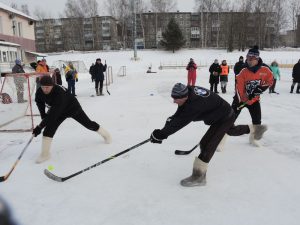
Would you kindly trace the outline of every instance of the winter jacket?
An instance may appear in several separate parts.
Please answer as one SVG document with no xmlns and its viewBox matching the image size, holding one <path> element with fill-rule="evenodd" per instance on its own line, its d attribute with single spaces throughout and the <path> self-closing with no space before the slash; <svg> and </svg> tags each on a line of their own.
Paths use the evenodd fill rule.
<svg viewBox="0 0 300 225">
<path fill-rule="evenodd" d="M 71 68 L 70 66 L 66 66 L 64 70 L 65 72 L 66 81 L 73 80 L 79 81 L 78 80 L 78 74 L 75 68 Z"/>
<path fill-rule="evenodd" d="M 46 65 L 44 66 L 40 64 L 38 64 L 36 68 L 36 72 L 41 73 L 45 73 L 49 72 L 49 67 Z"/>
<path fill-rule="evenodd" d="M 239 61 L 235 64 L 234 69 L 234 74 L 237 75 L 238 75 L 241 70 L 246 67 L 246 65 L 243 61 Z"/>
<path fill-rule="evenodd" d="M 15 65 L 12 69 L 12 73 L 25 73 L 25 72 L 22 66 L 17 64 L 15 64 Z M 26 82 L 26 78 L 24 77 L 18 76 L 14 76 L 14 80 L 15 84 L 20 85 L 18 84 L 22 84 Z"/>
<path fill-rule="evenodd" d="M 293 68 L 292 77 L 293 77 L 293 81 L 299 83 L 300 81 L 300 62 L 299 62 L 295 64 Z"/>
<path fill-rule="evenodd" d="M 56 122 L 59 118 L 59 117 L 63 115 L 71 118 L 73 114 L 74 116 L 78 111 L 82 109 L 77 99 L 72 95 L 68 93 L 67 89 L 62 86 L 54 85 L 52 90 L 49 95 L 44 94 L 41 88 L 36 91 L 35 100 L 41 116 L 42 121 L 39 125 L 43 128 L 47 126 L 52 123 Z M 46 114 L 45 108 L 48 107 L 49 109 Z"/>
<path fill-rule="evenodd" d="M 186 102 L 182 106 L 178 106 L 177 110 L 173 116 L 169 117 L 163 129 L 161 129 L 163 136 L 167 137 L 172 134 L 176 132 L 187 125 L 193 121 L 204 121 L 205 124 L 210 125 L 220 122 L 227 117 L 232 111 L 231 106 L 223 99 L 218 95 L 204 88 L 197 86 L 188 86 L 188 98 Z"/>
<path fill-rule="evenodd" d="M 191 62 L 187 65 L 186 70 L 188 70 L 188 75 L 191 76 L 196 76 L 196 72 L 197 66 L 194 62 Z"/>
<path fill-rule="evenodd" d="M 276 80 L 280 80 L 280 71 L 278 66 L 270 66 L 270 68 L 273 74 L 274 79 Z"/>
<path fill-rule="evenodd" d="M 273 84 L 273 76 L 272 72 L 269 68 L 269 67 L 264 64 L 263 63 L 261 59 L 259 59 L 258 65 L 251 67 L 250 68 L 246 62 L 246 67 L 240 71 L 240 72 L 236 77 L 236 92 L 238 99 L 239 102 L 247 102 L 247 105 L 251 105 L 255 102 L 259 101 L 260 97 L 261 96 L 257 96 L 250 100 L 249 101 L 248 95 L 252 93 L 254 89 L 258 86 L 260 86 L 265 90 L 270 86 Z"/>
<path fill-rule="evenodd" d="M 225 76 L 223 75 L 228 76 L 229 72 L 229 67 L 226 63 L 226 65 L 221 64 L 220 67 L 221 67 L 221 71 L 220 75 L 222 75 Z"/>
<path fill-rule="evenodd" d="M 104 78 L 104 73 L 106 70 L 107 69 L 107 65 L 105 64 L 104 66 L 101 62 L 100 64 L 96 63 L 93 68 L 92 71 L 93 75 L 92 73 L 92 79 L 97 80 L 95 81 L 100 81 L 102 80 L 103 82 Z"/>
<path fill-rule="evenodd" d="M 222 70 L 219 64 L 218 63 L 214 63 L 210 66 L 209 70 L 210 74 L 209 83 L 211 84 L 215 83 L 219 83 L 219 76 Z"/>
</svg>

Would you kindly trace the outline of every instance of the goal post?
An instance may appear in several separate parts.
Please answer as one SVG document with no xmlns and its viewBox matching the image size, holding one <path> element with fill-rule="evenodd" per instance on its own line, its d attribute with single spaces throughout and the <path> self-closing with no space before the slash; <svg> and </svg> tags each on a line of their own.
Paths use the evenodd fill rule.
<svg viewBox="0 0 300 225">
<path fill-rule="evenodd" d="M 40 77 L 44 75 L 50 75 L 50 73 L 28 73 L 6 74 L 3 80 L 0 92 L 1 101 L 0 106 L 0 132 L 28 132 L 33 130 L 33 129 L 40 119 L 38 109 L 34 101 L 35 100 L 36 84 L 36 80 Z M 5 102 L 3 98 L 9 96 L 9 101 Z"/>
</svg>

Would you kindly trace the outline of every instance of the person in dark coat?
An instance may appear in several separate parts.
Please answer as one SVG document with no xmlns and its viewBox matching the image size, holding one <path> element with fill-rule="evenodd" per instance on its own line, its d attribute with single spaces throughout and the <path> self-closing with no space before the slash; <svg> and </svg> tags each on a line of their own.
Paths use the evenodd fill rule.
<svg viewBox="0 0 300 225">
<path fill-rule="evenodd" d="M 234 70 L 234 72 L 235 76 L 239 74 L 242 69 L 246 67 L 246 64 L 245 64 L 243 56 L 240 56 L 239 59 L 239 61 L 235 63 Z"/>
<path fill-rule="evenodd" d="M 56 68 L 54 71 L 53 76 L 52 74 L 53 81 L 55 84 L 62 85 L 62 81 L 61 74 L 59 68 Z"/>
<path fill-rule="evenodd" d="M 293 82 L 291 88 L 290 93 L 293 93 L 294 87 L 297 82 L 297 86 L 296 93 L 300 94 L 300 58 L 299 61 L 294 65 L 292 74 L 293 80 Z"/>
<path fill-rule="evenodd" d="M 26 78 L 24 77 L 19 76 L 15 75 L 14 78 L 14 82 L 16 86 L 17 95 L 17 99 L 18 103 L 23 103 L 28 101 L 26 100 L 24 100 L 24 83 L 26 82 Z M 16 74 L 19 73 L 25 73 L 25 72 L 21 63 L 21 60 L 16 58 L 14 67 L 12 69 L 12 73 Z"/>
<path fill-rule="evenodd" d="M 95 86 L 96 94 L 97 96 L 101 95 L 105 95 L 103 94 L 103 90 L 104 72 L 106 71 L 107 67 L 106 63 L 104 66 L 101 62 L 101 59 L 99 58 L 95 60 L 97 61 L 96 62 L 93 68 L 92 73 L 92 78 L 95 82 Z"/>
<path fill-rule="evenodd" d="M 80 104 L 75 96 L 69 93 L 65 87 L 54 84 L 52 78 L 49 76 L 43 76 L 40 80 L 41 87 L 37 90 L 35 98 L 36 103 L 40 113 L 42 120 L 39 125 L 34 128 L 32 133 L 35 137 L 39 135 L 43 129 L 42 148 L 41 154 L 36 161 L 36 163 L 42 163 L 50 158 L 50 148 L 52 141 L 57 129 L 64 120 L 68 118 L 72 118 L 88 129 L 94 131 L 98 132 L 104 139 L 106 143 L 111 143 L 111 138 L 108 132 L 97 123 L 90 120 L 83 110 Z M 46 113 L 46 107 L 50 109 Z"/>
<path fill-rule="evenodd" d="M 210 75 L 209 81 L 210 85 L 210 91 L 213 91 L 213 89 L 215 93 L 219 93 L 218 90 L 217 85 L 218 87 L 220 74 L 222 70 L 219 64 L 217 59 L 215 59 L 213 64 L 211 65 L 209 69 Z"/>
<path fill-rule="evenodd" d="M 178 83 L 173 86 L 171 96 L 178 107 L 174 115 L 168 118 L 163 129 L 155 129 L 150 136 L 150 141 L 153 143 L 157 143 L 161 144 L 164 139 L 178 131 L 193 121 L 202 121 L 210 127 L 200 141 L 200 155 L 194 159 L 193 172 L 191 176 L 181 181 L 181 186 L 201 186 L 206 184 L 206 173 L 208 164 L 213 156 L 219 144 L 226 133 L 231 136 L 237 136 L 250 133 L 250 129 L 248 125 L 242 125 L 236 126 L 234 125 L 235 117 L 234 111 L 228 103 L 218 95 L 202 87 L 196 86 L 188 86 Z M 259 134 L 259 139 L 263 134 Z"/>
</svg>

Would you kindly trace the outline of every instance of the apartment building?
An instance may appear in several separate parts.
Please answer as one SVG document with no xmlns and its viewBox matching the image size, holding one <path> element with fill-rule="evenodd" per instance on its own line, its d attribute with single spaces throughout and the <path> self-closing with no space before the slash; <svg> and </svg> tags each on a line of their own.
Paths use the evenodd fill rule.
<svg viewBox="0 0 300 225">
<path fill-rule="evenodd" d="M 112 17 L 108 16 L 96 17 L 86 18 L 72 18 L 50 19 L 46 19 L 36 22 L 35 28 L 36 38 L 36 46 L 39 51 L 44 52 L 49 52 L 77 50 L 80 51 L 101 50 L 118 49 L 117 21 Z"/>
<path fill-rule="evenodd" d="M 36 45 L 38 50 L 44 52 L 76 50 L 102 50 L 126 48 L 133 48 L 134 43 L 140 48 L 161 48 L 160 41 L 162 38 L 162 34 L 166 29 L 171 17 L 178 23 L 186 41 L 184 48 L 204 48 L 209 47 L 233 49 L 244 49 L 256 44 L 263 48 L 268 47 L 272 47 L 276 44 L 275 13 L 219 12 L 202 12 L 194 13 L 177 11 L 177 12 L 158 13 L 154 12 L 141 13 L 126 19 L 125 25 L 111 17 L 73 18 L 67 18 L 51 20 L 44 20 L 36 22 Z M 121 28 L 123 32 L 119 32 Z"/>
<path fill-rule="evenodd" d="M 36 20 L 33 18 L 25 14 L 2 3 L 0 3 L 0 68 L 2 72 L 8 70 L 9 72 L 12 63 L 13 65 L 16 58 L 20 58 L 25 63 L 30 61 L 35 60 L 37 53 L 36 53 L 34 24 Z"/>
</svg>

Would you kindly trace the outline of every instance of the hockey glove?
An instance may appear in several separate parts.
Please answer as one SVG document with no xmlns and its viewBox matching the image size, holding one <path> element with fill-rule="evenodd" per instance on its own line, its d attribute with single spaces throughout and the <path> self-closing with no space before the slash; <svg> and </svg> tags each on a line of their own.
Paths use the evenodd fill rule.
<svg viewBox="0 0 300 225">
<path fill-rule="evenodd" d="M 78 78 L 76 78 L 76 82 L 78 82 Z"/>
<path fill-rule="evenodd" d="M 36 126 L 33 130 L 32 134 L 36 137 L 41 133 L 42 128 L 38 125 L 39 126 Z"/>
<path fill-rule="evenodd" d="M 259 86 L 257 86 L 248 97 L 249 99 L 250 100 L 257 96 L 258 96 L 263 93 L 264 89 L 263 87 Z"/>
<path fill-rule="evenodd" d="M 167 138 L 165 136 L 161 131 L 162 130 L 156 129 L 152 132 L 152 133 L 150 137 L 150 141 L 153 143 L 161 144 L 163 139 Z"/>
</svg>

